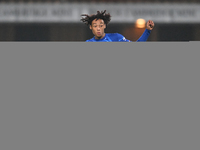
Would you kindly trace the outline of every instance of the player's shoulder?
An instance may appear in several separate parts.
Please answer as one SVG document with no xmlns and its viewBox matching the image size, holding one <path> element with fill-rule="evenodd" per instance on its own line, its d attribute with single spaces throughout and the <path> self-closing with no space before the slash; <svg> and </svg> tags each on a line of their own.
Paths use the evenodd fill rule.
<svg viewBox="0 0 200 150">
<path fill-rule="evenodd" d="M 130 42 L 130 40 L 127 40 L 122 34 L 118 33 L 109 33 L 107 34 L 112 41 L 117 41 L 126 42 Z"/>
<path fill-rule="evenodd" d="M 113 41 L 118 41 L 124 37 L 124 36 L 118 33 L 107 33 L 107 36 Z"/>
<path fill-rule="evenodd" d="M 117 37 L 120 36 L 118 37 L 124 36 L 118 33 L 107 33 L 106 32 L 107 36 L 113 37 Z"/>
<path fill-rule="evenodd" d="M 85 42 L 93 42 L 94 41 L 92 37 L 91 39 L 86 40 Z"/>
</svg>

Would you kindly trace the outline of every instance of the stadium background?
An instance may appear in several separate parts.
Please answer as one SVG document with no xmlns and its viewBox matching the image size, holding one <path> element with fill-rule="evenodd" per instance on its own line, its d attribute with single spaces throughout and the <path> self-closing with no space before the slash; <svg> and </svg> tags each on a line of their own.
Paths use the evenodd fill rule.
<svg viewBox="0 0 200 150">
<path fill-rule="evenodd" d="M 93 35 L 89 28 L 81 22 L 64 22 L 60 21 L 54 22 L 34 22 L 34 20 L 31 22 L 22 22 L 12 21 L 10 22 L 2 21 L 2 13 L 0 16 L 0 41 L 84 41 L 94 36 Z M 191 23 L 189 20 L 184 22 L 169 22 L 167 23 L 154 21 L 156 25 L 148 40 L 149 41 L 200 41 L 200 21 L 197 17 L 197 22 Z M 200 5 L 200 0 L 0 0 L 0 6 L 6 4 L 50 4 L 53 6 L 56 4 L 83 4 L 81 3 L 99 5 L 99 3 L 108 4 L 106 3 L 121 4 L 129 3 L 134 4 L 149 4 L 153 5 L 160 4 L 158 5 L 167 4 L 173 5 L 176 4 L 180 5 L 182 4 L 189 5 L 191 4 L 196 5 Z M 135 21 L 127 23 L 112 22 L 112 19 L 111 22 L 108 26 L 106 31 L 111 33 L 116 32 L 123 34 L 126 38 L 133 41 L 137 40 L 144 30 L 144 28 L 135 28 Z"/>
</svg>

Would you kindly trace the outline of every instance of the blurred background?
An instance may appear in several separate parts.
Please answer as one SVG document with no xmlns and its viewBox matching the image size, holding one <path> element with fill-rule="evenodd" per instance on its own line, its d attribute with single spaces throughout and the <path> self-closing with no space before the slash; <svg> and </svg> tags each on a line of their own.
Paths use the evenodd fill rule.
<svg viewBox="0 0 200 150">
<path fill-rule="evenodd" d="M 93 37 L 91 30 L 83 23 L 80 21 L 82 13 L 93 14 L 98 10 L 100 11 L 105 10 L 112 15 L 110 24 L 107 27 L 105 31 L 108 33 L 120 33 L 130 40 L 135 41 L 138 39 L 143 32 L 145 28 L 143 25 L 150 19 L 155 22 L 155 27 L 147 41 L 200 41 L 200 0 L 0 0 L 0 41 L 84 41 Z"/>
</svg>

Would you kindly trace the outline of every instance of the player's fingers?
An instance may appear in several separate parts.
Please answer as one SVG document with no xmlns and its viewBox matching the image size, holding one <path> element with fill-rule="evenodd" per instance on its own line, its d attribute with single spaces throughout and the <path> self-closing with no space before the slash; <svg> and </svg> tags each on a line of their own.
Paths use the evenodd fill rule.
<svg viewBox="0 0 200 150">
<path fill-rule="evenodd" d="M 153 21 L 149 20 L 148 23 L 149 25 L 154 26 L 154 25 Z"/>
<path fill-rule="evenodd" d="M 154 26 L 154 22 L 152 20 L 150 24 L 153 26 Z"/>
</svg>

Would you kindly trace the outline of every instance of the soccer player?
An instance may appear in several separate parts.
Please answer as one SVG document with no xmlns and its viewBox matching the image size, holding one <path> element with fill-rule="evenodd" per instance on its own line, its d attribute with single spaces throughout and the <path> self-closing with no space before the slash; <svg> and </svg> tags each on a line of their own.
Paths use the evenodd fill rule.
<svg viewBox="0 0 200 150">
<path fill-rule="evenodd" d="M 106 10 L 104 11 L 97 11 L 97 14 L 90 15 L 90 16 L 86 14 L 82 14 L 81 16 L 85 16 L 86 17 L 82 17 L 81 21 L 85 23 L 85 24 L 89 26 L 92 31 L 94 35 L 94 37 L 88 40 L 85 41 L 88 42 L 131 42 L 131 41 L 127 39 L 122 35 L 118 33 L 105 33 L 104 31 L 106 27 L 110 21 L 111 19 L 111 15 L 106 13 L 105 14 Z M 145 41 L 147 41 L 148 38 L 151 32 L 151 31 L 154 27 L 154 22 L 151 20 L 150 19 L 147 23 L 146 28 L 143 34 L 142 35 L 136 42 Z"/>
</svg>

